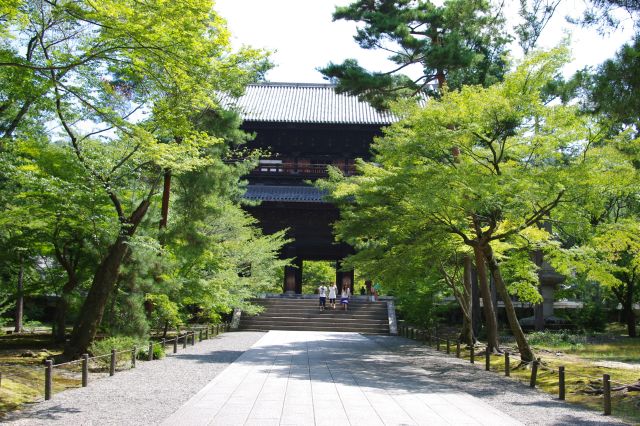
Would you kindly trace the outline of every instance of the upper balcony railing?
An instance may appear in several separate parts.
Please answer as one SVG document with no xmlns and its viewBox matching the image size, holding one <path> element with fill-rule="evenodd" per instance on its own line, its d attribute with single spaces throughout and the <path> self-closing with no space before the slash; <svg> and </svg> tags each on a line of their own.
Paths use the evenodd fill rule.
<svg viewBox="0 0 640 426">
<path fill-rule="evenodd" d="M 294 177 L 296 176 L 314 178 L 312 177 L 326 177 L 328 173 L 327 169 L 329 165 L 325 164 L 306 164 L 284 163 L 280 163 L 278 164 L 260 164 L 249 174 L 252 176 L 266 176 L 270 177 L 281 176 L 289 176 Z M 355 167 L 353 164 L 343 165 L 338 165 L 334 164 L 330 166 L 340 169 L 345 176 L 350 176 L 355 174 Z"/>
</svg>

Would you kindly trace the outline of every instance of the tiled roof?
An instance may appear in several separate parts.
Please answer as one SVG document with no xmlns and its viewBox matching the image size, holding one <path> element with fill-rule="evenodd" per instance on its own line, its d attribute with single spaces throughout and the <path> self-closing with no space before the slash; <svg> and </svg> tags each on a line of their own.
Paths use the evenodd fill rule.
<svg viewBox="0 0 640 426">
<path fill-rule="evenodd" d="M 374 124 L 385 125 L 396 121 L 395 117 L 387 111 L 379 111 L 354 96 L 336 93 L 335 85 L 327 84 L 287 83 L 264 83 L 247 86 L 245 94 L 239 98 L 233 98 L 227 95 L 222 95 L 220 100 L 223 106 L 237 109 L 245 121 L 289 122 L 304 123 L 366 124 Z"/>
<path fill-rule="evenodd" d="M 305 202 L 320 203 L 325 202 L 323 198 L 326 194 L 326 192 L 311 186 L 281 186 L 259 185 L 248 185 L 244 198 L 249 200 L 260 201 L 285 202 Z"/>
</svg>

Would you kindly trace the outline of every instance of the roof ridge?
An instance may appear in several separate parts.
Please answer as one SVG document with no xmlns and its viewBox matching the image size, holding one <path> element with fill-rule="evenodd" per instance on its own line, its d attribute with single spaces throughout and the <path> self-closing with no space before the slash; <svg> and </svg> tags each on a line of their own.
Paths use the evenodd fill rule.
<svg viewBox="0 0 640 426">
<path fill-rule="evenodd" d="M 261 82 L 257 83 L 251 83 L 247 86 L 267 86 L 288 87 L 328 87 L 335 88 L 337 84 L 329 83 L 316 83 L 294 82 Z"/>
</svg>

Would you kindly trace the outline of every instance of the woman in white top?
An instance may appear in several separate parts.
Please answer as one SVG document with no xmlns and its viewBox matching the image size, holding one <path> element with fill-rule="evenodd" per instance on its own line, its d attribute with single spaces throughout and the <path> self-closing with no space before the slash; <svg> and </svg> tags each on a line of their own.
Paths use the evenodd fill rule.
<svg viewBox="0 0 640 426">
<path fill-rule="evenodd" d="M 335 304 L 337 292 L 337 287 L 335 283 L 329 288 L 329 301 L 331 306 L 335 311 Z"/>
</svg>

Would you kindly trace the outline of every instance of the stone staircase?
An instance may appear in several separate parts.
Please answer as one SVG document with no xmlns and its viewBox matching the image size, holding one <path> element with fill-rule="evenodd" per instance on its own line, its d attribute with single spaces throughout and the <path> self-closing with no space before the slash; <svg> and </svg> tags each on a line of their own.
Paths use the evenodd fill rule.
<svg viewBox="0 0 640 426">
<path fill-rule="evenodd" d="M 275 297 L 276 298 L 255 299 L 251 302 L 262 306 L 266 309 L 260 315 L 252 316 L 242 314 L 239 326 L 239 330 L 284 330 L 357 332 L 367 334 L 389 334 L 389 322 L 386 302 L 382 301 L 373 302 L 367 301 L 364 297 L 360 299 L 354 297 L 349 304 L 349 308 L 345 313 L 337 300 L 335 311 L 330 308 L 327 300 L 327 309 L 322 312 L 319 311 L 318 298 Z"/>
</svg>

